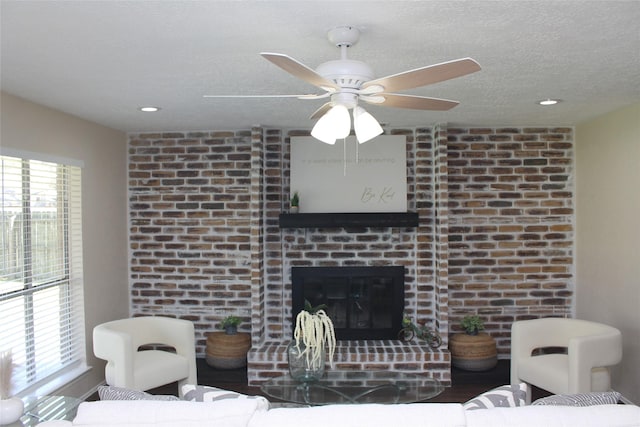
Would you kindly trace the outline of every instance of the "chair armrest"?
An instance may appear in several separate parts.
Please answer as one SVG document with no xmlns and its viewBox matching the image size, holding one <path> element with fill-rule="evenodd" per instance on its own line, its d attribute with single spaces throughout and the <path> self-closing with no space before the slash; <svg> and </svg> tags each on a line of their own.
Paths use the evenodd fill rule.
<svg viewBox="0 0 640 427">
<path fill-rule="evenodd" d="M 183 383 L 197 384 L 197 370 L 195 361 L 196 357 L 195 335 L 193 323 L 185 320 L 178 323 L 174 323 L 172 332 L 171 343 L 176 350 L 176 353 L 182 355 L 188 360 L 190 365 L 188 379 Z"/>
<path fill-rule="evenodd" d="M 93 333 L 94 356 L 107 361 L 107 372 L 113 375 L 113 383 L 123 387 L 133 387 L 134 381 L 134 352 L 138 350 L 133 348 L 132 337 L 127 333 L 110 328 L 108 323 L 94 327 Z"/>
<path fill-rule="evenodd" d="M 545 335 L 548 335 L 548 331 L 540 327 L 540 323 L 528 321 L 521 321 L 512 323 L 511 336 L 511 384 L 518 384 L 520 380 L 518 373 L 518 362 L 522 359 L 531 357 L 531 353 L 535 348 L 539 347 L 539 343 L 544 340 Z"/>
<path fill-rule="evenodd" d="M 581 336 L 570 338 L 568 349 L 569 367 L 569 390 L 591 390 L 591 372 L 593 368 L 611 366 L 619 363 L 622 358 L 622 339 L 620 331 L 614 328 L 609 328 L 611 329 L 599 335 Z"/>
</svg>

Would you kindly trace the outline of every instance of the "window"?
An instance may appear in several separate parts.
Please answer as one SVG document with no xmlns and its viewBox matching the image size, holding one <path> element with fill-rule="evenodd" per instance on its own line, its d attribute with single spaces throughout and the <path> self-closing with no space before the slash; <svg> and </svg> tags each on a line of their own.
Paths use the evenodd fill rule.
<svg viewBox="0 0 640 427">
<path fill-rule="evenodd" d="M 81 171 L 80 167 L 23 158 L 0 156 L 0 185 L 2 192 L 0 211 L 2 252 L 0 256 L 0 313 L 2 325 L 0 332 L 0 351 L 11 350 L 14 364 L 13 379 L 13 394 L 25 395 L 30 392 L 47 390 L 46 385 L 85 365 L 83 298 L 81 215 Z"/>
</svg>

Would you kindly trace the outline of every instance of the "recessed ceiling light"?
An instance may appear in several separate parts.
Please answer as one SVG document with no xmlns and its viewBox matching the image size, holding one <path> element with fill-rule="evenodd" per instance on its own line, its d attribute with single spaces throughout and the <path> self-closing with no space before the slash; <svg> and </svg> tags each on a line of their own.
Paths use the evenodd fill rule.
<svg viewBox="0 0 640 427">
<path fill-rule="evenodd" d="M 160 110 L 160 108 L 159 107 L 147 106 L 143 106 L 145 107 L 140 107 L 139 110 L 145 112 L 156 112 Z"/>
<path fill-rule="evenodd" d="M 549 99 L 538 101 L 536 102 L 540 105 L 546 106 L 553 105 L 554 105 L 560 102 L 560 100 L 558 99 L 551 99 L 547 98 Z"/>
</svg>

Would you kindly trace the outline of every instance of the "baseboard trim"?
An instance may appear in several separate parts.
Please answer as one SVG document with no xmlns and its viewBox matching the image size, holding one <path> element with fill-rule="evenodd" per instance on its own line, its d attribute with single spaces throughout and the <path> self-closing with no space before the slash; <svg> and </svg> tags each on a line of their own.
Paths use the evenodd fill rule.
<svg viewBox="0 0 640 427">
<path fill-rule="evenodd" d="M 90 389 L 85 393 L 81 396 L 78 398 L 84 402 L 85 401 L 91 396 L 95 394 L 100 386 L 106 385 L 106 382 L 103 382 L 99 383 Z"/>
</svg>

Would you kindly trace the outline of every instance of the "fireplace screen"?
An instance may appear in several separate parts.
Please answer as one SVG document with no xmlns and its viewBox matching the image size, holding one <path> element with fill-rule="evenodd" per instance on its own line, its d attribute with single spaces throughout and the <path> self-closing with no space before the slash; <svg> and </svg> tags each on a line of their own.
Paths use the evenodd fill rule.
<svg viewBox="0 0 640 427">
<path fill-rule="evenodd" d="M 308 300 L 312 306 L 325 304 L 327 313 L 333 321 L 337 340 L 396 339 L 401 326 L 404 304 L 404 267 L 292 267 L 292 303 L 293 323 L 298 312 L 304 308 L 304 301 Z"/>
</svg>

